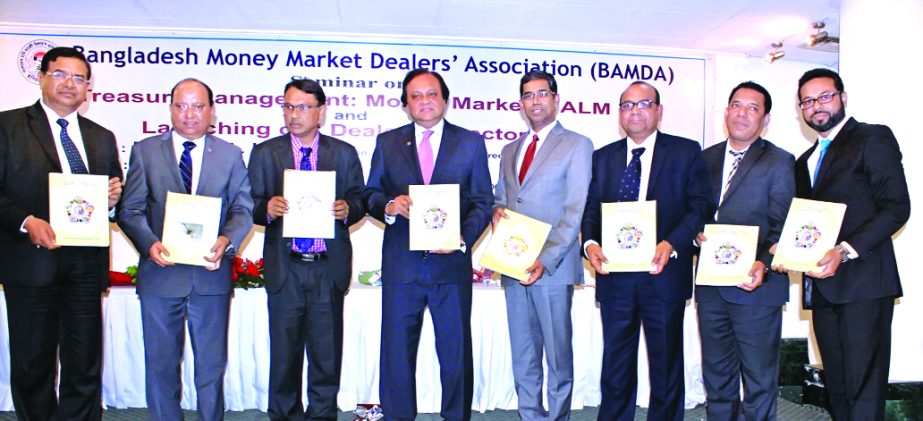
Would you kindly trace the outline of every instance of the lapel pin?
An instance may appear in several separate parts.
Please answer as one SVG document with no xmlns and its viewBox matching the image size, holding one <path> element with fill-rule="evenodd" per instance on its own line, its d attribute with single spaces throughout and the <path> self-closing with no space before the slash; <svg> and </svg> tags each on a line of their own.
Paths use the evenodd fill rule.
<svg viewBox="0 0 923 421">
<path fill-rule="evenodd" d="M 406 144 L 406 146 L 410 146 L 411 144 L 411 143 L 409 140 Z"/>
</svg>

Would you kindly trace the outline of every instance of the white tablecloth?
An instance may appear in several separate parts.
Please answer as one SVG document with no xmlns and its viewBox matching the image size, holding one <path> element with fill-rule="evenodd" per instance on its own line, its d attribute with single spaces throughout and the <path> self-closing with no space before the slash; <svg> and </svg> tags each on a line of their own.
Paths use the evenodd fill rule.
<svg viewBox="0 0 923 421">
<path fill-rule="evenodd" d="M 264 289 L 238 290 L 232 300 L 229 336 L 229 360 L 225 381 L 225 402 L 227 409 L 236 411 L 255 408 L 266 411 L 268 397 L 269 349 L 266 298 Z M 139 302 L 133 288 L 112 288 L 102 301 L 104 330 L 103 405 L 117 408 L 145 407 L 143 346 Z M 474 369 L 474 411 L 516 408 L 504 295 L 501 288 L 474 286 L 472 324 Z M 357 403 L 377 403 L 379 388 L 378 364 L 380 340 L 381 297 L 379 289 L 355 284 L 346 298 L 345 333 L 342 380 L 337 402 L 342 410 L 352 410 Z M 601 324 L 593 288 L 576 288 L 573 304 L 575 382 L 572 407 L 598 406 L 600 402 L 599 382 L 602 350 Z M 422 414 L 439 412 L 441 391 L 432 325 L 427 312 L 418 355 L 417 379 L 418 409 Z M 686 406 L 691 407 L 705 401 L 701 378 L 700 350 L 694 308 L 688 305 L 685 318 Z M 10 411 L 8 338 L 5 300 L 0 289 L 0 411 Z M 189 409 L 195 406 L 195 392 L 192 379 L 192 354 L 187 335 L 186 357 L 183 364 L 183 386 L 182 407 Z M 643 339 L 640 349 L 638 403 L 646 407 L 649 395 L 649 385 Z"/>
</svg>

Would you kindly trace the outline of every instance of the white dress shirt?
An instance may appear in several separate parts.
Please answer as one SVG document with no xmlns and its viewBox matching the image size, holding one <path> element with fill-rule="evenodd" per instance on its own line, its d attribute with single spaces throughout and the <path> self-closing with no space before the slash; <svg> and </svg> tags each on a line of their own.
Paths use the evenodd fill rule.
<svg viewBox="0 0 923 421">
<path fill-rule="evenodd" d="M 191 194 L 195 194 L 197 189 L 198 182 L 200 178 L 201 170 L 204 154 L 204 150 L 205 136 L 195 139 L 187 139 L 173 131 L 172 134 L 172 142 L 175 154 L 177 169 L 179 172 L 179 162 L 185 149 L 183 143 L 187 141 L 191 141 L 197 145 L 190 152 L 192 164 Z"/>
</svg>

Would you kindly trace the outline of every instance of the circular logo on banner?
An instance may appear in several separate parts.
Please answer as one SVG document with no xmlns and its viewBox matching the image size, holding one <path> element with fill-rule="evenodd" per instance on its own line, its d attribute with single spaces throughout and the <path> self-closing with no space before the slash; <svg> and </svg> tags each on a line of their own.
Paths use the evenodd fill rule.
<svg viewBox="0 0 923 421">
<path fill-rule="evenodd" d="M 45 53 L 52 48 L 57 47 L 51 41 L 40 39 L 31 41 L 24 46 L 20 51 L 18 57 L 18 65 L 22 76 L 32 83 L 39 84 L 38 75 L 42 59 Z"/>
</svg>

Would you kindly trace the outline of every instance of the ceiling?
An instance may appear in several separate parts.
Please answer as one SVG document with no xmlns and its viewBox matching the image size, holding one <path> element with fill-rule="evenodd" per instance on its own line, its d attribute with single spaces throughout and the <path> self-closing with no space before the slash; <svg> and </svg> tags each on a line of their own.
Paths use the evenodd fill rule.
<svg viewBox="0 0 923 421">
<path fill-rule="evenodd" d="M 838 62 L 838 53 L 801 48 L 806 36 L 812 32 L 811 22 L 824 21 L 829 35 L 839 36 L 839 0 L 654 0 L 630 2 L 614 0 L 403 0 L 287 0 L 163 1 L 129 0 L 116 2 L 95 0 L 62 3 L 58 0 L 13 1 L 0 9 L 0 22 L 19 24 L 106 26 L 272 32 L 288 33 L 311 32 L 363 33 L 411 36 L 438 36 L 599 44 L 694 50 L 762 57 L 769 51 L 773 42 L 784 41 L 785 59 L 832 65 Z"/>
</svg>

